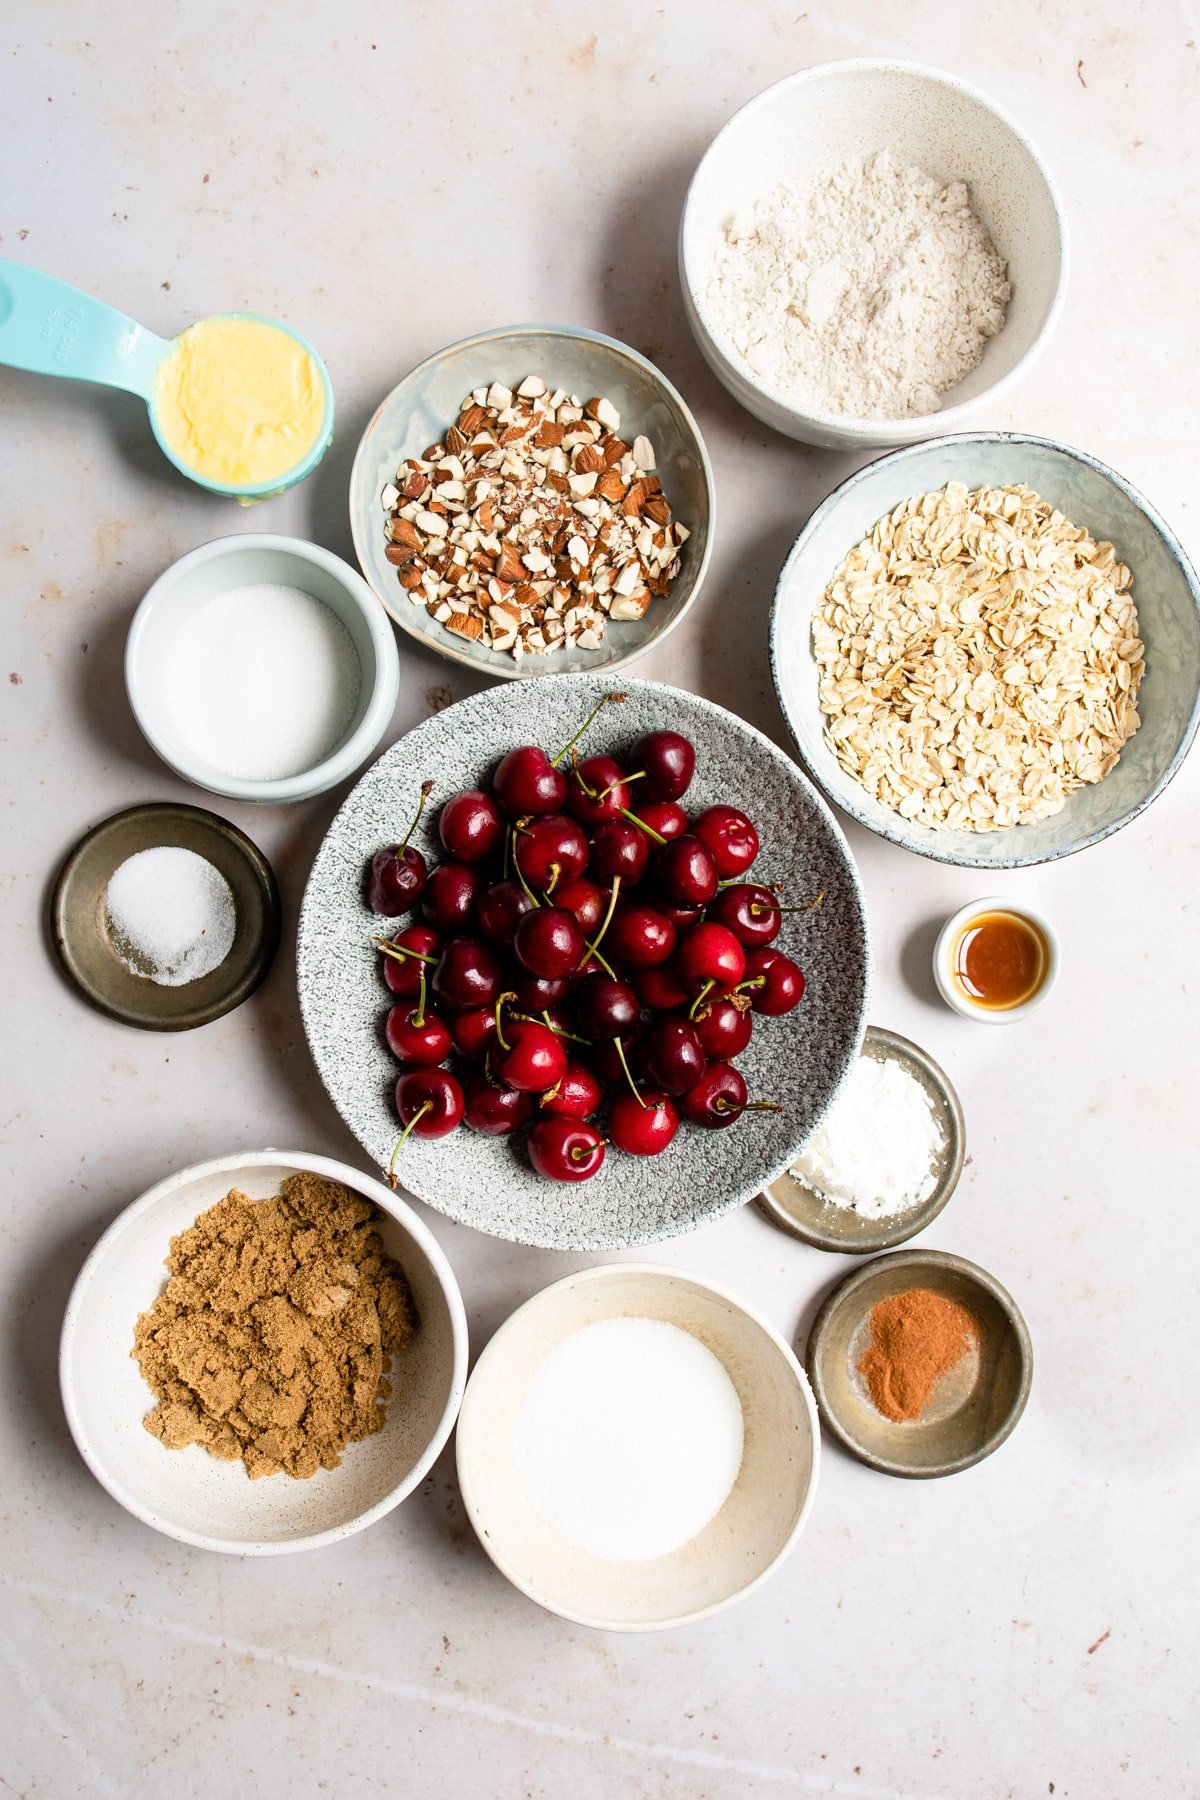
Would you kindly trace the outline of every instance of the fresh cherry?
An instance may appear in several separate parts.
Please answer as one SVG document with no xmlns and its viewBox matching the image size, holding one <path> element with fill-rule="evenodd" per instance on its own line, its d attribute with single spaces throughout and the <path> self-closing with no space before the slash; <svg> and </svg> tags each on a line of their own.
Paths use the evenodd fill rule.
<svg viewBox="0 0 1200 1800">
<path fill-rule="evenodd" d="M 617 818 L 631 805 L 631 791 L 621 765 L 610 755 L 595 755 L 577 763 L 570 779 L 568 806 L 573 817 L 589 829 L 607 819 Z"/>
<path fill-rule="evenodd" d="M 569 1182 L 582 1181 L 595 1175 L 603 1164 L 606 1142 L 594 1127 L 583 1121 L 566 1118 L 551 1117 L 542 1120 L 531 1130 L 527 1143 L 530 1163 L 536 1172 L 546 1178 Z"/>
<path fill-rule="evenodd" d="M 556 1085 L 566 1071 L 567 1056 L 560 1040 L 548 1026 L 538 1021 L 512 1018 L 503 1022 L 492 1051 L 493 1070 L 500 1081 L 523 1092 L 540 1093 Z"/>
<path fill-rule="evenodd" d="M 558 978 L 539 977 L 518 969 L 514 982 L 514 991 L 518 1010 L 540 1014 L 546 1009 L 561 1005 L 571 991 L 572 981 L 566 977 Z"/>
<path fill-rule="evenodd" d="M 651 839 L 634 824 L 624 818 L 603 820 L 593 831 L 589 859 L 590 870 L 598 882 L 610 884 L 618 875 L 626 888 L 636 885 L 644 874 L 649 857 Z"/>
<path fill-rule="evenodd" d="M 674 1100 L 667 1095 L 647 1089 L 627 1090 L 613 1097 L 608 1114 L 608 1129 L 610 1141 L 618 1148 L 630 1155 L 657 1156 L 667 1149 L 677 1132 L 680 1116 Z"/>
<path fill-rule="evenodd" d="M 587 839 L 578 823 L 562 814 L 553 814 L 517 825 L 514 840 L 514 857 L 519 873 L 532 888 L 553 896 L 559 882 L 573 881 L 584 873 L 587 862 Z"/>
<path fill-rule="evenodd" d="M 417 1000 L 401 1000 L 389 1010 L 385 1027 L 385 1036 L 389 1048 L 400 1062 L 414 1066 L 435 1066 L 445 1061 L 452 1049 L 451 1031 L 444 1019 L 428 1007 L 425 988 L 423 983 Z"/>
<path fill-rule="evenodd" d="M 648 832 L 669 841 L 682 835 L 688 830 L 687 814 L 676 802 L 643 800 L 634 809 L 634 817 Z"/>
<path fill-rule="evenodd" d="M 509 752 L 498 765 L 492 780 L 493 791 L 504 813 L 512 820 L 528 815 L 537 816 L 559 812 L 568 799 L 568 778 L 553 764 L 545 751 L 536 746 L 523 746 Z"/>
<path fill-rule="evenodd" d="M 748 1092 L 745 1079 L 737 1069 L 724 1062 L 713 1062 L 708 1065 L 700 1079 L 681 1099 L 680 1105 L 683 1116 L 691 1122 L 710 1128 L 720 1128 L 733 1124 L 747 1108 Z"/>
<path fill-rule="evenodd" d="M 778 935 L 782 922 L 782 914 L 779 902 L 771 890 L 758 884 L 739 883 L 720 889 L 707 913 L 708 918 L 727 927 L 744 947 L 751 948 L 770 943 Z"/>
<path fill-rule="evenodd" d="M 540 1098 L 539 1105 L 542 1112 L 548 1116 L 577 1119 L 589 1119 L 600 1105 L 602 1094 L 600 1083 L 591 1069 L 580 1061 L 568 1060 L 567 1067 L 558 1084 Z"/>
<path fill-rule="evenodd" d="M 410 1134 L 427 1139 L 441 1138 L 453 1131 L 462 1120 L 464 1105 L 462 1089 L 454 1076 L 443 1068 L 418 1068 L 401 1075 L 396 1085 L 395 1101 L 398 1114 L 405 1129 L 397 1146 Z M 395 1186 L 395 1174 L 389 1169 L 389 1178 Z"/>
<path fill-rule="evenodd" d="M 670 904 L 684 907 L 705 907 L 717 892 L 718 876 L 716 864 L 706 844 L 692 831 L 670 841 L 658 851 L 655 860 L 654 875 L 658 886 Z"/>
<path fill-rule="evenodd" d="M 597 1076 L 604 1082 L 619 1085 L 628 1084 L 635 1068 L 639 1066 L 639 1051 L 645 1028 L 639 1019 L 619 1035 L 596 1042 L 589 1052 L 592 1067 Z"/>
<path fill-rule="evenodd" d="M 630 986 L 603 973 L 594 973 L 583 977 L 576 994 L 575 1013 L 581 1030 L 588 1038 L 598 1041 L 615 1038 L 628 1031 L 640 1019 L 640 1007 L 637 996 Z"/>
<path fill-rule="evenodd" d="M 753 1025 L 749 1003 L 744 995 L 732 996 L 713 996 L 697 1009 L 693 1023 L 702 1049 L 706 1057 L 715 1061 L 729 1061 L 743 1051 L 752 1037 Z"/>
<path fill-rule="evenodd" d="M 448 933 L 459 931 L 470 919 L 484 884 L 484 878 L 478 866 L 448 861 L 437 865 L 430 874 L 422 896 L 422 909 L 427 920 L 441 931 Z"/>
<path fill-rule="evenodd" d="M 488 1136 L 506 1136 L 525 1125 L 533 1114 L 533 1100 L 529 1094 L 505 1085 L 498 1085 L 482 1070 L 475 1070 L 464 1083 L 464 1122 L 472 1130 Z"/>
<path fill-rule="evenodd" d="M 631 984 L 643 1006 L 654 1013 L 670 1013 L 687 1007 L 693 997 L 680 980 L 671 964 L 667 963 L 636 971 L 631 975 Z"/>
<path fill-rule="evenodd" d="M 424 856 L 410 845 L 410 839 L 417 826 L 433 786 L 433 782 L 426 782 L 422 787 L 416 813 L 403 840 L 376 852 L 371 861 L 368 885 L 368 903 L 372 912 L 391 917 L 398 916 L 411 909 L 421 897 L 427 881 L 427 866 Z"/>
<path fill-rule="evenodd" d="M 605 908 L 605 896 L 597 883 L 585 876 L 558 885 L 555 894 L 556 904 L 573 913 L 585 933 L 590 935 L 601 921 Z"/>
<path fill-rule="evenodd" d="M 701 919 L 704 910 L 699 907 L 685 907 L 675 906 L 655 897 L 654 908 L 675 927 L 677 935 L 681 934 Z"/>
<path fill-rule="evenodd" d="M 497 854 L 504 842 L 505 822 L 500 809 L 492 795 L 478 789 L 461 792 L 450 799 L 443 808 L 439 822 L 439 836 L 449 857 L 465 863 L 483 862 Z"/>
<path fill-rule="evenodd" d="M 696 1084 L 704 1070 L 706 1058 L 698 1033 L 692 1024 L 683 1019 L 665 1018 L 651 1022 L 639 1047 L 640 1066 L 646 1080 L 653 1087 L 671 1095 L 681 1095 Z"/>
<path fill-rule="evenodd" d="M 521 966 L 533 976 L 557 979 L 567 977 L 577 969 L 584 955 L 586 944 L 583 932 L 574 914 L 558 906 L 532 909 L 519 920 L 513 941 L 514 954 Z"/>
<path fill-rule="evenodd" d="M 721 880 L 735 878 L 743 874 L 755 860 L 759 849 L 759 838 L 756 828 L 746 814 L 737 809 L 722 804 L 707 808 L 693 823 L 692 830 L 709 849 Z"/>
<path fill-rule="evenodd" d="M 636 902 L 628 905 L 619 905 L 615 911 L 604 940 L 604 954 L 610 960 L 627 969 L 633 970 L 653 967 L 666 961 L 674 950 L 676 938 L 675 928 L 661 912 Z"/>
<path fill-rule="evenodd" d="M 746 968 L 746 954 L 738 940 L 725 926 L 704 921 L 691 929 L 681 940 L 675 961 L 676 972 L 694 997 L 708 987 L 732 988 L 742 979 Z"/>
<path fill-rule="evenodd" d="M 456 1013 L 449 1022 L 454 1049 L 469 1062 L 482 1061 L 494 1040 L 497 1028 L 494 1008 L 484 1006 Z"/>
<path fill-rule="evenodd" d="M 440 935 L 427 926 L 416 924 L 406 927 L 390 940 L 376 939 L 382 954 L 382 970 L 387 987 L 399 997 L 412 998 L 419 992 L 422 969 L 430 973 L 440 954 L 441 940 Z"/>
<path fill-rule="evenodd" d="M 634 769 L 645 772 L 641 791 L 647 800 L 675 802 L 683 795 L 691 781 L 695 765 L 695 752 L 690 740 L 671 730 L 656 730 L 641 738 L 630 753 L 630 764 Z"/>
<path fill-rule="evenodd" d="M 448 940 L 433 974 L 432 985 L 435 995 L 447 1007 L 456 1011 L 470 1010 L 494 1004 L 501 990 L 503 973 L 494 952 L 481 941 L 464 936 L 456 936 Z"/>
<path fill-rule="evenodd" d="M 524 914 L 533 910 L 536 903 L 518 882 L 506 879 L 495 882 L 480 895 L 475 908 L 478 925 L 484 936 L 495 946 L 511 945 L 517 925 Z"/>
<path fill-rule="evenodd" d="M 772 946 L 752 950 L 747 954 L 744 980 L 738 977 L 755 1013 L 771 1016 L 779 1016 L 791 1011 L 798 1005 L 805 991 L 805 978 L 800 968 L 792 959 Z"/>
</svg>

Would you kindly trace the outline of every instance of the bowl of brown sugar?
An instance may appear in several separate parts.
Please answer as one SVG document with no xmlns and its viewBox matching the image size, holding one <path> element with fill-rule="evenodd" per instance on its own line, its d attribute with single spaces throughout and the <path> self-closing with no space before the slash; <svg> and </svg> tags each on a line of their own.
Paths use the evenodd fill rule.
<svg viewBox="0 0 1200 1800">
<path fill-rule="evenodd" d="M 903 1251 L 879 1257 L 851 1273 L 826 1297 L 809 1336 L 806 1364 L 823 1424 L 844 1447 L 872 1468 L 901 1477 L 926 1478 L 956 1473 L 986 1458 L 1008 1438 L 1024 1410 L 1032 1380 L 1032 1349 L 1028 1331 L 1014 1300 L 994 1277 L 966 1259 L 938 1251 Z"/>
<path fill-rule="evenodd" d="M 147 1525 L 194 1546 L 243 1555 L 265 1555 L 323 1546 L 373 1523 L 401 1502 L 426 1475 L 454 1427 L 465 1384 L 468 1332 L 458 1283 L 435 1239 L 415 1213 L 378 1181 L 330 1158 L 268 1149 L 216 1159 L 169 1176 L 123 1211 L 93 1249 L 77 1278 L 63 1322 L 59 1382 L 68 1423 L 84 1461 L 111 1495 Z"/>
</svg>

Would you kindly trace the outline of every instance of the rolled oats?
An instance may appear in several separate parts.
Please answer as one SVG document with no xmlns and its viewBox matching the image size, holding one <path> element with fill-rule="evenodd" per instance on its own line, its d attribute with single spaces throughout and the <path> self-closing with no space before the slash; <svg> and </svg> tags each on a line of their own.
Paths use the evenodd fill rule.
<svg viewBox="0 0 1200 1800">
<path fill-rule="evenodd" d="M 1106 776 L 1140 723 L 1135 701 L 1145 665 L 1129 574 L 1110 543 L 1099 543 L 1027 487 L 968 489 L 955 482 L 940 490 L 913 497 L 894 509 L 845 558 L 816 607 L 811 630 L 827 741 L 841 765 L 878 800 L 909 820 L 937 829 L 993 830 L 1046 818 L 1061 809 L 1070 790 Z"/>
</svg>

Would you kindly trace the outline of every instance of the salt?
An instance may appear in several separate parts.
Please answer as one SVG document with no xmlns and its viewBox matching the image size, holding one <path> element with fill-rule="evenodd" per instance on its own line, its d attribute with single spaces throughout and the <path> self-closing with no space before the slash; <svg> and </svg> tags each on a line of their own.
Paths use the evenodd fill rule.
<svg viewBox="0 0 1200 1800">
<path fill-rule="evenodd" d="M 222 774 L 249 780 L 276 780 L 304 773 L 325 760 L 345 736 L 358 705 L 362 671 L 348 630 L 329 607 L 299 588 L 278 584 L 251 584 L 220 593 L 183 618 L 165 654 L 162 693 L 176 733 L 191 754 Z"/>
<path fill-rule="evenodd" d="M 237 922 L 233 892 L 220 872 L 203 857 L 183 847 L 157 846 L 137 853 L 124 861 L 109 879 L 104 902 L 109 938 L 122 962 L 132 972 L 163 986 L 181 986 L 196 980 L 220 966 L 233 946 Z"/>
<path fill-rule="evenodd" d="M 720 1510 L 737 1480 L 743 1453 L 743 1414 L 735 1387 L 719 1358 L 688 1331 L 653 1318 L 627 1317 L 596 1321 L 564 1337 L 543 1359 L 526 1390 L 514 1428 L 514 1452 L 519 1477 L 530 1504 L 551 1532 L 576 1551 L 619 1563 L 642 1563 L 668 1554 L 696 1536 Z"/>
<path fill-rule="evenodd" d="M 925 1087 L 892 1057 L 881 1059 L 861 1054 L 827 1116 L 792 1166 L 793 1173 L 822 1200 L 872 1219 L 893 1217 L 928 1198 L 936 1184 L 935 1165 L 946 1139 Z"/>
</svg>

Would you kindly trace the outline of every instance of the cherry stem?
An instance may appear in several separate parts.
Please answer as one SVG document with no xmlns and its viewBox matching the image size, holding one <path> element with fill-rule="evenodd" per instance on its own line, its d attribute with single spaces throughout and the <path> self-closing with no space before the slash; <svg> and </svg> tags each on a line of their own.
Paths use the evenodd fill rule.
<svg viewBox="0 0 1200 1800">
<path fill-rule="evenodd" d="M 640 1107 L 644 1110 L 648 1110 L 647 1104 L 638 1090 L 628 1064 L 621 1038 L 617 1035 L 613 1040 L 618 1056 L 631 1090 Z"/>
<path fill-rule="evenodd" d="M 398 1185 L 398 1178 L 395 1172 L 396 1159 L 405 1141 L 420 1119 L 433 1108 L 433 1100 L 425 1100 L 405 1126 L 396 1143 L 388 1166 L 387 1177 L 389 1187 L 394 1191 Z"/>
<path fill-rule="evenodd" d="M 433 790 L 434 783 L 430 780 L 425 782 L 422 786 L 417 811 L 403 839 L 397 849 L 396 860 L 400 861 L 409 842 L 420 821 L 427 801 Z"/>
<path fill-rule="evenodd" d="M 372 937 L 372 941 L 383 954 L 401 962 L 413 959 L 423 964 L 434 964 L 437 958 L 420 953 L 410 948 L 396 945 L 392 941 L 377 937 Z"/>
<path fill-rule="evenodd" d="M 561 865 L 554 862 L 551 866 L 551 875 L 549 883 L 544 891 L 546 898 L 550 898 L 553 894 L 561 873 Z"/>
<path fill-rule="evenodd" d="M 587 961 L 589 956 L 595 956 L 605 970 L 615 979 L 613 972 L 608 963 L 599 954 L 599 944 L 603 939 L 611 921 L 615 910 L 621 879 L 619 875 L 614 875 L 608 907 L 599 931 L 591 942 L 587 943 L 578 967 L 582 967 Z"/>
<path fill-rule="evenodd" d="M 425 1011 L 427 995 L 427 987 L 425 974 L 423 966 L 419 975 L 419 995 L 417 1008 L 413 1020 L 414 1025 L 419 1029 L 425 1027 Z"/>
<path fill-rule="evenodd" d="M 602 802 L 622 787 L 627 786 L 640 779 L 644 779 L 648 771 L 642 771 L 622 776 L 618 781 L 614 782 L 594 796 L 590 796 Z"/>
<path fill-rule="evenodd" d="M 514 847 L 513 865 L 521 887 L 536 909 L 542 904 L 530 885 L 521 869 L 519 860 Z M 514 830 L 521 828 L 517 826 Z"/>
<path fill-rule="evenodd" d="M 568 743 L 550 760 L 555 767 L 573 748 L 585 734 L 594 720 L 608 703 L 623 703 L 626 697 L 624 693 L 611 693 L 603 696 Z"/>
<path fill-rule="evenodd" d="M 609 1140 L 601 1138 L 596 1146 L 589 1145 L 581 1146 L 577 1145 L 570 1148 L 567 1153 L 572 1162 L 580 1163 L 587 1159 L 593 1152 L 595 1148 L 607 1146 Z"/>
<path fill-rule="evenodd" d="M 783 1114 L 785 1110 L 781 1105 L 764 1101 L 747 1102 L 739 1107 L 722 1095 L 718 1095 L 713 1102 L 713 1110 L 721 1114 L 735 1113 L 739 1116 L 747 1111 L 762 1111 Z"/>
<path fill-rule="evenodd" d="M 764 987 L 766 983 L 766 977 L 762 974 L 741 982 L 734 990 L 735 994 L 747 993 L 752 990 L 758 990 Z"/>
<path fill-rule="evenodd" d="M 824 894 L 823 890 L 818 892 L 815 898 L 804 905 L 788 906 L 777 906 L 776 910 L 784 914 L 802 914 L 816 909 L 823 902 Z"/>
<path fill-rule="evenodd" d="M 689 1010 L 689 1019 L 694 1020 L 698 1010 L 712 990 L 718 985 L 714 979 L 709 979 L 704 984 Z"/>
<path fill-rule="evenodd" d="M 555 1025 L 550 1018 L 548 1011 L 542 1011 L 542 1019 L 546 1025 L 555 1035 L 566 1038 L 570 1041 L 584 1045 L 590 1045 L 592 1040 L 569 1031 L 564 1027 Z"/>
<path fill-rule="evenodd" d="M 660 845 L 664 844 L 669 840 L 658 832 L 637 815 L 629 809 L 623 807 L 618 809 L 623 816 L 642 830 Z"/>
<path fill-rule="evenodd" d="M 504 1039 L 501 1026 L 501 1010 L 505 1003 L 516 999 L 515 993 L 509 992 L 500 994 L 495 1005 L 496 1037 L 501 1049 L 507 1052 L 512 1046 Z"/>
</svg>

